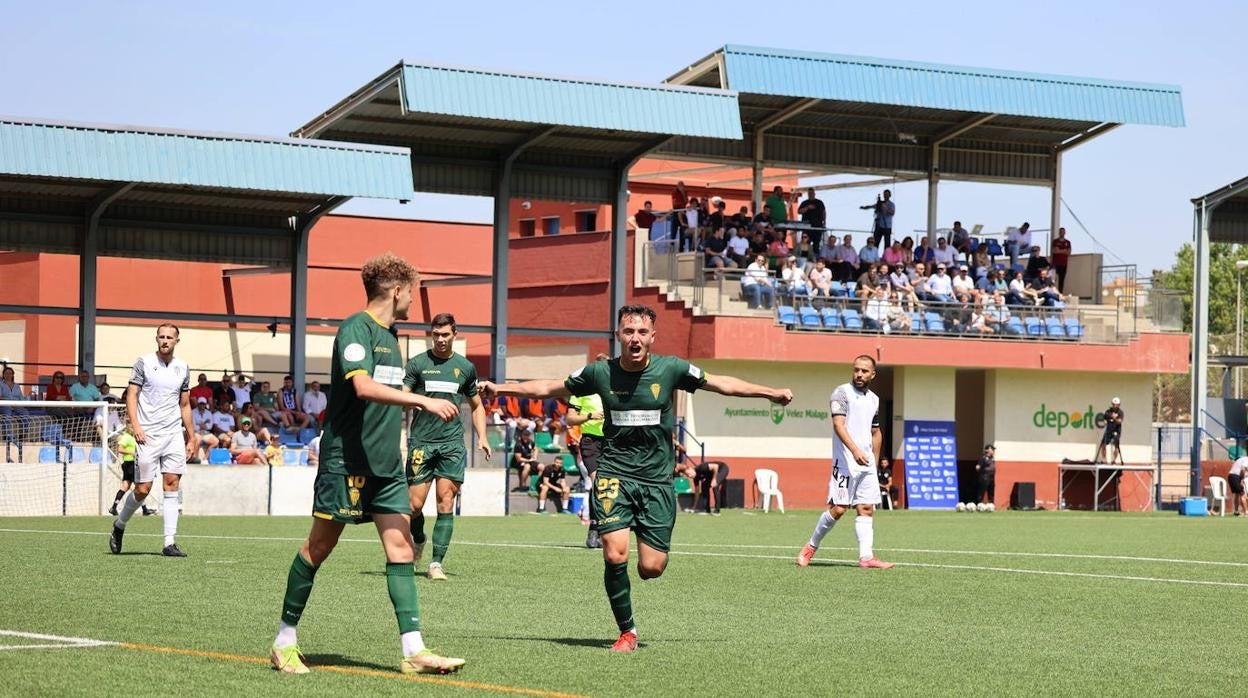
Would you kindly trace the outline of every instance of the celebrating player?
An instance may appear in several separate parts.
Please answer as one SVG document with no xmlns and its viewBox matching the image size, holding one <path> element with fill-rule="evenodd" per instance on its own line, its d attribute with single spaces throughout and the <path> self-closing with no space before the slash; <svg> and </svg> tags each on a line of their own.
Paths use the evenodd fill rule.
<svg viewBox="0 0 1248 698">
<path fill-rule="evenodd" d="M 331 364 L 331 390 L 320 447 L 320 462 L 314 486 L 312 531 L 290 565 L 279 630 L 269 656 L 275 669 L 287 673 L 308 673 L 297 643 L 296 628 L 312 590 L 316 572 L 334 548 L 347 523 L 375 522 L 385 555 L 387 589 L 397 617 L 403 657 L 399 667 L 403 673 L 446 673 L 458 670 L 465 660 L 438 656 L 425 647 L 420 629 L 419 605 L 414 573 L 414 557 L 409 528 L 410 503 L 404 476 L 404 460 L 401 447 L 402 407 L 423 409 L 445 422 L 458 417 L 458 409 L 450 402 L 398 390 L 403 383 L 402 357 L 393 323 L 407 318 L 414 285 L 418 283 L 416 270 L 404 260 L 388 253 L 366 261 L 361 274 L 368 301 L 366 309 L 345 319 L 336 333 Z"/>
<path fill-rule="evenodd" d="M 463 443 L 463 426 L 456 411 L 456 418 L 447 422 L 428 412 L 415 412 L 409 428 L 407 481 L 412 513 L 410 529 L 415 545 L 415 560 L 420 561 L 426 541 L 423 508 L 431 483 L 435 481 L 437 516 L 433 531 L 433 549 L 427 577 L 432 580 L 447 580 L 442 564 L 452 536 L 454 521 L 454 503 L 464 480 L 466 455 Z M 432 319 L 430 334 L 434 347 L 408 360 L 403 383 L 403 391 L 449 400 L 458 408 L 463 397 L 468 398 L 472 411 L 472 421 L 479 445 L 488 461 L 492 453 L 485 430 L 486 414 L 478 393 L 476 368 L 467 359 L 452 350 L 457 328 L 454 315 L 442 312 Z"/>
<path fill-rule="evenodd" d="M 611 650 L 624 653 L 637 649 L 637 633 L 633 617 L 628 569 L 630 528 L 637 534 L 638 574 L 642 580 L 661 576 L 666 566 L 676 514 L 676 500 L 672 482 L 673 453 L 671 436 L 674 426 L 672 404 L 676 390 L 694 391 L 700 388 L 728 396 L 763 397 L 780 404 L 788 404 L 793 398 L 791 390 L 765 387 L 726 376 L 708 376 L 689 362 L 672 356 L 652 355 L 649 350 L 656 337 L 656 311 L 641 305 L 625 305 L 618 310 L 616 336 L 624 351 L 620 357 L 588 364 L 563 380 L 537 380 L 497 385 L 482 381 L 481 388 L 487 398 L 497 395 L 541 398 L 596 394 L 602 399 L 605 414 L 604 439 L 591 507 L 603 545 L 604 583 L 620 633 Z"/>
<path fill-rule="evenodd" d="M 127 414 L 137 449 L 134 487 L 125 497 L 110 534 L 109 547 L 113 555 L 121 552 L 126 524 L 149 494 L 156 471 L 162 474 L 163 496 L 162 510 L 164 541 L 162 555 L 169 557 L 187 557 L 175 541 L 180 510 L 178 501 L 181 476 L 185 473 L 187 459 L 193 455 L 198 446 L 198 438 L 193 427 L 189 397 L 189 366 L 172 355 L 180 337 L 179 329 L 169 322 L 158 326 L 156 333 L 157 351 L 139 357 L 134 365 L 126 393 Z"/>
<path fill-rule="evenodd" d="M 808 566 L 823 538 L 851 506 L 856 510 L 855 530 L 859 544 L 859 567 L 887 569 L 894 565 L 875 558 L 873 550 L 873 508 L 882 501 L 874 464 L 879 461 L 882 445 L 878 414 L 879 398 L 868 387 L 876 375 L 876 362 L 871 356 L 861 355 L 854 360 L 852 381 L 837 387 L 830 398 L 830 410 L 833 426 L 833 471 L 829 485 L 828 508 L 821 516 L 808 543 L 801 549 L 796 562 L 801 567 Z"/>
</svg>

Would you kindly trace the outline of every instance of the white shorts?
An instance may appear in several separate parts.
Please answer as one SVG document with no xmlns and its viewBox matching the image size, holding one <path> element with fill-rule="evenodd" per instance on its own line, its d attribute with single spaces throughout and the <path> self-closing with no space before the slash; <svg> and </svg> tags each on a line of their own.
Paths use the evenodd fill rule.
<svg viewBox="0 0 1248 698">
<path fill-rule="evenodd" d="M 136 461 L 136 483 L 146 483 L 154 481 L 157 472 L 183 475 L 186 470 L 186 445 L 181 432 L 158 436 L 147 435 L 146 442 L 137 444 Z"/>
<path fill-rule="evenodd" d="M 877 476 L 874 470 L 850 470 L 839 463 L 834 464 L 829 486 L 828 503 L 834 505 L 847 507 L 862 504 L 878 505 L 882 502 L 881 493 Z"/>
</svg>

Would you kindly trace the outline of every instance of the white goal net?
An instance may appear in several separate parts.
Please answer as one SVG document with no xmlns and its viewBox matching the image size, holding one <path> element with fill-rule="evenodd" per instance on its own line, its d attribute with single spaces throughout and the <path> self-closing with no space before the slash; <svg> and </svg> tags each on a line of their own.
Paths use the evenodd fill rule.
<svg viewBox="0 0 1248 698">
<path fill-rule="evenodd" d="M 0 439 L 4 453 L 0 464 L 0 516 L 32 516 L 97 515 L 105 513 L 118 487 L 122 470 L 116 447 L 126 419 L 124 405 L 117 403 L 85 402 L 0 401 Z"/>
</svg>

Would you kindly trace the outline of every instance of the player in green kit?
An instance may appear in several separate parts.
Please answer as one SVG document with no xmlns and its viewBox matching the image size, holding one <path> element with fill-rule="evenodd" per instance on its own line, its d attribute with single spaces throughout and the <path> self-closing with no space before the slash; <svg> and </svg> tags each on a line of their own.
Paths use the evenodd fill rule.
<svg viewBox="0 0 1248 698">
<path fill-rule="evenodd" d="M 447 580 L 442 564 L 452 536 L 454 519 L 454 503 L 464 480 L 466 456 L 463 440 L 463 425 L 459 418 L 446 422 L 429 413 L 417 411 L 409 424 L 407 481 L 412 513 L 410 529 L 415 548 L 415 560 L 420 561 L 426 541 L 423 508 L 431 483 L 435 483 L 437 518 L 434 525 L 432 559 L 428 569 L 430 580 Z M 472 412 L 472 421 L 479 445 L 488 461 L 492 453 L 486 434 L 486 415 L 478 390 L 476 369 L 470 361 L 452 350 L 457 328 L 454 315 L 442 313 L 432 318 L 430 330 L 433 347 L 408 359 L 402 390 L 451 401 L 458 407 L 464 397 L 468 398 Z"/>
<path fill-rule="evenodd" d="M 637 649 L 637 634 L 632 613 L 630 583 L 628 575 L 629 530 L 637 532 L 638 574 L 642 580 L 660 577 L 666 566 L 676 514 L 676 499 L 672 482 L 674 453 L 671 437 L 675 424 L 672 406 L 676 391 L 704 389 L 727 396 L 762 397 L 779 404 L 788 404 L 794 396 L 790 390 L 770 388 L 727 376 L 709 376 L 683 359 L 649 353 L 655 338 L 656 311 L 643 305 L 626 305 L 618 311 L 616 336 L 624 351 L 620 357 L 587 365 L 563 380 L 536 380 L 519 383 L 495 384 L 483 381 L 479 386 L 486 399 L 496 395 L 541 398 L 596 394 L 603 400 L 605 444 L 600 458 L 590 507 L 603 544 L 604 583 L 620 635 L 611 650 L 625 653 Z"/>
<path fill-rule="evenodd" d="M 290 566 L 278 633 L 269 656 L 274 668 L 285 673 L 308 673 L 297 642 L 296 628 L 312 590 L 315 574 L 336 545 L 347 523 L 375 522 L 386 558 L 386 582 L 398 623 L 403 657 L 399 669 L 404 673 L 445 673 L 457 671 L 465 660 L 438 656 L 424 646 L 421 632 L 412 543 L 409 532 L 410 506 L 405 477 L 401 442 L 402 408 L 422 409 L 443 422 L 458 418 L 458 408 L 448 401 L 401 391 L 403 375 L 402 358 L 393 323 L 407 317 L 418 273 L 405 260 L 387 253 L 366 261 L 361 274 L 368 301 L 367 308 L 346 318 L 337 330 L 331 363 L 331 389 L 320 447 L 320 458 L 314 486 L 312 530 Z"/>
</svg>

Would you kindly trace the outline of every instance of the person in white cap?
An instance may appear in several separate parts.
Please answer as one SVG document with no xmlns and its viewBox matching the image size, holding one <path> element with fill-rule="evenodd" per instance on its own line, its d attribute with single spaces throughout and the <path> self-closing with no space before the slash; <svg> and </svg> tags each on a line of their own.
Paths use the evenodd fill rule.
<svg viewBox="0 0 1248 698">
<path fill-rule="evenodd" d="M 207 398 L 201 396 L 196 399 L 196 405 L 192 412 L 192 420 L 198 440 L 197 451 L 202 452 L 202 462 L 207 463 L 209 459 L 209 452 L 214 448 L 218 447 L 219 441 L 217 437 L 213 432 L 213 415 Z"/>
<path fill-rule="evenodd" d="M 1124 464 L 1122 456 L 1120 442 L 1124 413 L 1120 406 L 1121 402 L 1119 397 L 1114 397 L 1109 408 L 1104 412 L 1105 422 L 1105 430 L 1094 462 L 1099 463 L 1105 462 L 1105 458 L 1107 446 L 1113 445 L 1113 454 L 1108 462 L 1112 464 L 1116 459 L 1119 464 Z"/>
</svg>

